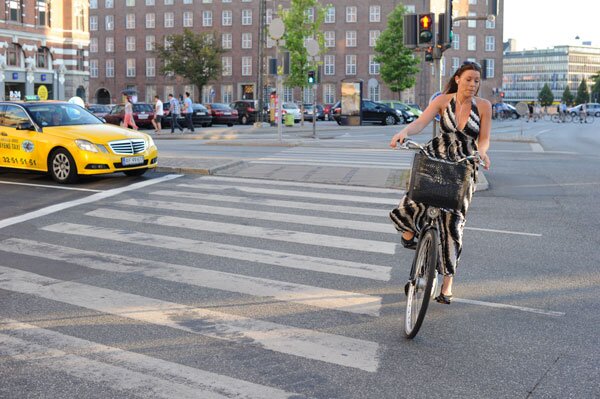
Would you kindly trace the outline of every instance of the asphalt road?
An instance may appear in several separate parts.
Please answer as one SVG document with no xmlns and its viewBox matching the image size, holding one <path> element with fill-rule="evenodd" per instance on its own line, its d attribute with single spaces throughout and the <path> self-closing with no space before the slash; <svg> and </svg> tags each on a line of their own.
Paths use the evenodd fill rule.
<svg viewBox="0 0 600 399">
<path fill-rule="evenodd" d="M 600 160 L 596 152 L 600 142 L 594 126 L 523 124 L 523 137 L 537 137 L 538 142 L 494 141 L 490 151 L 493 167 L 486 175 L 491 189 L 477 193 L 469 211 L 462 258 L 454 291 L 457 300 L 450 306 L 432 304 L 421 333 L 411 342 L 402 336 L 404 297 L 401 291 L 413 253 L 402 248 L 385 215 L 402 194 L 396 190 L 325 185 L 298 178 L 298 182 L 242 179 L 243 170 L 222 170 L 219 176 L 172 176 L 156 173 L 135 179 L 117 176 L 95 178 L 71 187 L 99 192 L 58 189 L 44 176 L 0 172 L 0 182 L 39 184 L 46 187 L 0 183 L 7 204 L 0 218 L 23 217 L 0 229 L 0 397 L 123 398 L 135 397 L 374 398 L 594 398 L 600 396 L 597 288 L 600 282 L 597 226 Z M 216 156 L 246 153 L 252 158 L 273 157 L 286 148 L 218 147 L 203 145 L 199 152 L 217 148 Z M 364 147 L 384 148 L 393 131 L 374 128 L 342 138 L 353 142 L 370 133 Z M 66 205 L 38 217 L 27 212 L 77 199 L 89 202 Z M 520 123 L 497 125 L 496 133 L 521 135 Z M 283 158 L 274 168 L 296 172 L 300 167 Z M 110 189 L 121 189 L 110 197 L 99 197 Z"/>
</svg>

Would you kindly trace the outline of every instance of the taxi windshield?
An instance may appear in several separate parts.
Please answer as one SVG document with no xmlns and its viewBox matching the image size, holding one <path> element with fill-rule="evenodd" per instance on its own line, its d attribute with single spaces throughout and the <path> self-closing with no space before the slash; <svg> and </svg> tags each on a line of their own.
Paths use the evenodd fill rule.
<svg viewBox="0 0 600 399">
<path fill-rule="evenodd" d="M 58 126 L 86 125 L 95 124 L 101 124 L 102 121 L 86 110 L 77 105 L 68 103 L 58 103 L 54 104 L 34 104 L 27 106 L 27 109 L 37 125 L 42 127 Z"/>
</svg>

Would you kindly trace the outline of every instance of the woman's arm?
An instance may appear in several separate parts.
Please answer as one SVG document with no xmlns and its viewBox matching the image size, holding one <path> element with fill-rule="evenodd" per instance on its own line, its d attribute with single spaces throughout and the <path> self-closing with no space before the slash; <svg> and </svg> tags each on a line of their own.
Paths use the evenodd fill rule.
<svg viewBox="0 0 600 399">
<path fill-rule="evenodd" d="M 415 135 L 421 132 L 435 117 L 439 112 L 440 114 L 445 107 L 452 96 L 451 94 L 445 94 L 437 97 L 431 102 L 423 112 L 420 117 L 413 121 L 398 133 L 394 135 L 390 143 L 390 148 L 396 148 L 397 142 L 402 142 L 410 135 Z"/>
<path fill-rule="evenodd" d="M 491 115 L 492 111 L 490 102 L 484 99 L 478 98 L 477 101 L 477 106 L 479 111 L 480 117 L 480 130 L 478 138 L 478 150 L 481 157 L 485 164 L 484 168 L 487 170 L 490 168 L 491 163 L 489 158 L 487 154 L 490 144 L 491 124 Z"/>
</svg>

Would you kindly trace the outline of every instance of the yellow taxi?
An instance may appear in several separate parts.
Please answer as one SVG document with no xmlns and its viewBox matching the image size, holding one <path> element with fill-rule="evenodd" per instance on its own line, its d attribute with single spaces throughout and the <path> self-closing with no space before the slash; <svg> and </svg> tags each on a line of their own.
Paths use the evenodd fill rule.
<svg viewBox="0 0 600 399">
<path fill-rule="evenodd" d="M 0 167 L 23 169 L 46 172 L 58 183 L 74 183 L 80 175 L 91 175 L 122 172 L 129 176 L 138 176 L 157 166 L 158 150 L 151 136 L 147 134 L 107 124 L 82 107 L 68 102 L 46 101 L 16 102 L 0 101 Z"/>
</svg>

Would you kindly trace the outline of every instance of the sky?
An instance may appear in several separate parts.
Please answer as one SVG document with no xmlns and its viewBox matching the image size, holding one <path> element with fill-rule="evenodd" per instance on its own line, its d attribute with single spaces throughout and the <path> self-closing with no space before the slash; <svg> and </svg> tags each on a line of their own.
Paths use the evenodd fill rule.
<svg viewBox="0 0 600 399">
<path fill-rule="evenodd" d="M 516 40 L 517 50 L 538 48 L 539 49 L 547 48 L 559 45 L 568 45 L 581 44 L 581 41 L 591 41 L 593 46 L 600 47 L 600 0 L 504 0 L 504 42 L 511 38 Z M 575 40 L 576 35 L 580 37 L 579 41 Z"/>
</svg>

